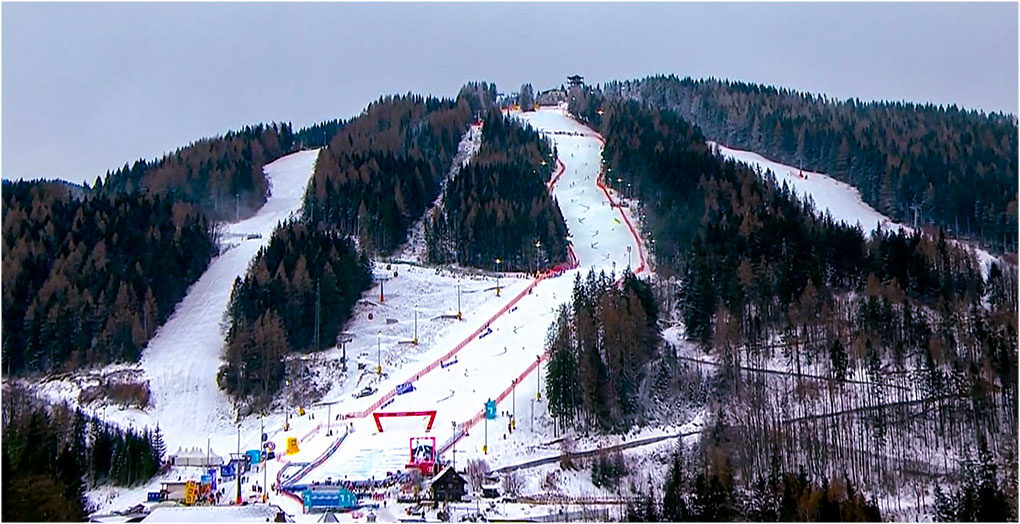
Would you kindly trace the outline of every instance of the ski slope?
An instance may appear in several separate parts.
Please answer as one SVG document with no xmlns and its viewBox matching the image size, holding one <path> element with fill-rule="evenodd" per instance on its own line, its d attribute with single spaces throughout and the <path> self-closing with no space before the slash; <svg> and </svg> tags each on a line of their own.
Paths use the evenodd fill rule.
<svg viewBox="0 0 1020 524">
<path fill-rule="evenodd" d="M 143 353 L 141 364 L 150 383 L 152 409 L 149 415 L 163 427 L 169 449 L 175 450 L 184 435 L 213 432 L 233 428 L 234 412 L 230 398 L 216 385 L 215 376 L 222 363 L 221 356 L 225 340 L 225 315 L 234 280 L 242 276 L 260 248 L 268 244 L 275 226 L 300 210 L 304 193 L 313 172 L 318 150 L 297 152 L 275 161 L 264 168 L 271 185 L 271 195 L 264 206 L 251 218 L 229 225 L 227 232 L 243 235 L 258 234 L 262 237 L 245 240 L 215 258 L 201 278 L 192 287 L 173 315 L 162 327 Z"/>
<path fill-rule="evenodd" d="M 243 276 L 250 262 L 261 248 L 268 245 L 274 227 L 300 210 L 304 193 L 314 169 L 319 150 L 310 150 L 285 156 L 265 166 L 264 170 L 271 184 L 271 196 L 253 217 L 227 226 L 227 233 L 242 235 L 259 234 L 260 238 L 247 239 L 215 258 L 201 278 L 191 288 L 172 316 L 151 341 L 143 354 L 140 364 L 149 380 L 151 393 L 150 419 L 159 422 L 165 434 L 168 450 L 194 442 L 186 436 L 224 431 L 233 433 L 234 412 L 230 398 L 216 385 L 215 376 L 222 363 L 221 356 L 226 334 L 226 312 L 234 280 Z"/>
<path fill-rule="evenodd" d="M 812 198 L 819 213 L 828 212 L 836 220 L 852 225 L 859 224 L 866 233 L 873 231 L 880 226 L 884 230 L 903 228 L 862 201 L 858 190 L 852 186 L 820 173 L 804 171 L 804 177 L 799 176 L 800 169 L 769 160 L 755 153 L 731 148 L 712 142 L 708 143 L 716 147 L 723 156 L 745 163 L 764 172 L 770 170 L 774 173 L 778 184 L 786 183 L 797 196 L 802 199 L 808 196 Z"/>
<path fill-rule="evenodd" d="M 852 225 L 859 224 L 866 235 L 880 227 L 883 231 L 900 231 L 911 232 L 912 228 L 894 221 L 874 209 L 862 200 L 859 191 L 854 187 L 821 173 L 804 171 L 804 177 L 800 177 L 800 169 L 767 159 L 755 153 L 731 148 L 712 142 L 708 142 L 716 147 L 723 156 L 745 163 L 764 172 L 770 170 L 775 174 L 776 180 L 780 185 L 784 182 L 801 198 L 811 197 L 818 213 L 828 212 L 834 219 Z M 964 246 L 969 250 L 973 250 L 983 273 L 986 277 L 991 263 L 999 260 L 985 250 L 971 246 Z"/>
<path fill-rule="evenodd" d="M 466 421 L 476 417 L 486 401 L 507 393 L 497 406 L 497 413 L 517 413 L 518 430 L 508 434 L 509 417 L 502 415 L 495 421 L 478 423 L 455 445 L 457 462 L 485 455 L 491 464 L 514 460 L 536 433 L 545 433 L 548 426 L 543 426 L 544 400 L 533 403 L 539 423 L 531 426 L 532 399 L 536 399 L 544 367 L 521 377 L 544 354 L 547 329 L 553 320 L 557 306 L 570 298 L 575 274 L 591 270 L 621 273 L 628 263 L 627 246 L 631 247 L 631 263 L 637 262 L 641 247 L 620 216 L 620 209 L 610 206 L 606 194 L 596 186 L 601 164 L 602 143 L 592 131 L 568 117 L 562 109 L 544 109 L 515 115 L 555 141 L 564 169 L 553 190 L 569 229 L 579 268 L 536 282 L 529 293 L 507 287 L 499 298 L 490 293 L 488 302 L 478 307 L 489 311 L 520 296 L 515 305 L 498 317 L 474 314 L 454 329 L 437 337 L 418 362 L 440 357 L 464 338 L 464 331 L 474 331 L 487 325 L 482 335 L 474 336 L 451 360 L 454 364 L 422 374 L 419 366 L 408 365 L 381 381 L 376 396 L 343 403 L 359 410 L 400 383 L 413 380 L 414 391 L 394 397 L 378 411 L 392 412 L 436 409 L 438 413 L 431 432 L 426 433 L 423 417 L 383 419 L 383 433 L 379 433 L 371 416 L 345 420 L 354 430 L 333 456 L 304 479 L 308 482 L 342 478 L 379 478 L 407 463 L 409 438 L 430 435 L 441 445 L 454 436 L 454 423 L 461 429 Z M 507 278 L 511 282 L 529 282 L 522 279 Z M 309 442 L 326 438 L 318 435 Z M 487 454 L 481 449 L 487 443 Z"/>
<path fill-rule="evenodd" d="M 300 210 L 305 189 L 313 172 L 319 150 L 297 152 L 281 158 L 263 167 L 272 188 L 268 200 L 253 217 L 225 226 L 222 237 L 233 243 L 212 260 L 206 271 L 190 288 L 171 316 L 150 341 L 137 365 L 150 386 L 150 406 L 146 411 L 107 405 L 92 411 L 101 418 L 126 426 L 161 426 L 169 454 L 175 452 L 179 447 L 204 446 L 212 436 L 212 448 L 222 455 L 236 447 L 233 405 L 216 384 L 216 374 L 222 362 L 221 357 L 227 327 L 225 315 L 234 280 L 242 276 L 259 249 L 268 244 L 274 227 Z M 47 393 L 52 398 L 76 401 L 77 391 L 66 384 L 53 384 Z"/>
</svg>

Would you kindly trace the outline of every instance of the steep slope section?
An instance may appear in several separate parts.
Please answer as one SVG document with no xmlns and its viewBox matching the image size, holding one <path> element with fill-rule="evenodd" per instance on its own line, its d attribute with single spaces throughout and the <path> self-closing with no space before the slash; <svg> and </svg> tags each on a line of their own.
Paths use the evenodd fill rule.
<svg viewBox="0 0 1020 524">
<path fill-rule="evenodd" d="M 277 223 L 300 211 L 303 196 L 318 156 L 318 149 L 286 156 L 266 166 L 265 170 L 272 186 L 270 199 L 252 218 L 228 226 L 228 232 L 261 237 L 248 239 L 217 257 L 203 276 L 192 288 L 174 315 L 160 331 L 145 352 L 141 364 L 150 380 L 154 419 L 166 428 L 168 448 L 173 449 L 173 439 L 197 430 L 211 430 L 231 421 L 233 417 L 227 396 L 217 387 L 215 379 L 225 334 L 221 324 L 234 280 L 243 274 L 253 256 L 268 240 Z M 196 406 L 202 406 L 201 411 L 186 415 Z"/>
</svg>

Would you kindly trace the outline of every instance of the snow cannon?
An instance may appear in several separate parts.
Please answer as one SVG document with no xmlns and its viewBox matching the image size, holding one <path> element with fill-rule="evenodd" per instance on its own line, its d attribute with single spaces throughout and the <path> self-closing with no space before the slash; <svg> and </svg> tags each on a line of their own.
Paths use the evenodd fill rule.
<svg viewBox="0 0 1020 524">
<path fill-rule="evenodd" d="M 299 453 L 299 449 L 297 439 L 297 438 L 292 436 L 287 438 L 286 445 L 286 455 L 293 455 Z"/>
</svg>

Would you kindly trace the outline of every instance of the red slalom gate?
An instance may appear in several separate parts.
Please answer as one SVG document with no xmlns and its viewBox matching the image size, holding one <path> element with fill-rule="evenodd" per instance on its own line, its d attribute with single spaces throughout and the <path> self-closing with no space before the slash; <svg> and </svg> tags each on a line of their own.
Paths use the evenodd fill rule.
<svg viewBox="0 0 1020 524">
<path fill-rule="evenodd" d="M 378 431 L 381 433 L 383 430 L 380 419 L 386 417 L 402 417 L 425 416 L 430 416 L 426 429 L 426 433 L 430 431 L 433 425 L 438 410 L 425 410 L 423 411 L 388 412 L 377 412 L 373 413 L 374 420 Z"/>
</svg>

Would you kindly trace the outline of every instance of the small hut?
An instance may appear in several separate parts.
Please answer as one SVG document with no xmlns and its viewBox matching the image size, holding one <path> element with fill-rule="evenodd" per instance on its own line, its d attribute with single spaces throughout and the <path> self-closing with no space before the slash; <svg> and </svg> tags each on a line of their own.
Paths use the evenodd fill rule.
<svg viewBox="0 0 1020 524">
<path fill-rule="evenodd" d="M 466 480 L 451 467 L 446 467 L 437 474 L 428 484 L 427 489 L 431 494 L 431 498 L 436 502 L 460 502 L 466 492 Z"/>
</svg>

